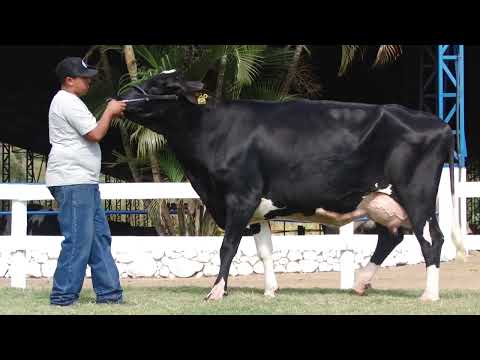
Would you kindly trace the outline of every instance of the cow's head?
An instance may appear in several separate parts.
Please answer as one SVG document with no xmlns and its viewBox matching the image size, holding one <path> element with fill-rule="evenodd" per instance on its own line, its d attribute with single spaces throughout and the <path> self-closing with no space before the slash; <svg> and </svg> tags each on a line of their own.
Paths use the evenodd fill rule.
<svg viewBox="0 0 480 360">
<path fill-rule="evenodd" d="M 186 81 L 180 72 L 172 70 L 163 72 L 140 84 L 136 87 L 129 88 L 125 93 L 118 97 L 118 100 L 130 100 L 139 99 L 145 97 L 145 93 L 152 96 L 151 100 L 147 101 L 129 102 L 125 113 L 126 117 L 136 122 L 142 123 L 161 118 L 165 113 L 173 104 L 187 100 L 194 104 L 199 104 L 199 98 L 202 94 L 200 92 L 204 86 L 203 82 L 195 81 Z M 159 95 L 176 95 L 179 99 L 154 99 Z"/>
</svg>

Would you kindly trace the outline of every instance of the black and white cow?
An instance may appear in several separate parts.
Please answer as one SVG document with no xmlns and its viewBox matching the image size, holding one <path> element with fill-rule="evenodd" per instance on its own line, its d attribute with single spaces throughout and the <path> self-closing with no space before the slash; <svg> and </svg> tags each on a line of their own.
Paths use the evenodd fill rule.
<svg viewBox="0 0 480 360">
<path fill-rule="evenodd" d="M 437 300 L 439 296 L 438 283 L 441 247 L 444 241 L 435 213 L 436 198 L 443 165 L 449 161 L 452 169 L 453 138 L 451 128 L 432 115 L 396 105 L 382 105 L 302 100 L 283 102 L 241 100 L 204 105 L 203 83 L 186 81 L 179 72 L 170 72 L 160 74 L 119 96 L 118 100 L 129 100 L 125 115 L 128 119 L 166 136 L 169 145 L 183 166 L 187 177 L 217 223 L 226 232 L 220 251 L 221 264 L 218 276 L 207 298 L 219 299 L 225 294 L 230 266 L 247 226 L 253 231 L 259 256 L 263 261 L 265 272 L 265 294 L 273 296 L 278 287 L 273 268 L 271 233 L 268 220 L 272 218 L 286 218 L 298 221 L 329 222 L 336 215 L 355 212 L 365 196 L 389 186 L 393 192 L 388 199 L 409 215 L 403 225 L 410 225 L 420 244 L 427 268 L 427 286 L 422 296 L 423 300 Z M 378 222 L 379 239 L 370 263 L 360 273 L 354 288 L 361 294 L 368 288 L 377 268 L 403 239 L 402 225 L 394 231 Z M 177 95 L 177 99 L 152 100 L 156 95 Z M 424 228 L 428 220 L 431 242 L 424 237 Z M 151 101 L 134 101 L 149 96 Z"/>
</svg>

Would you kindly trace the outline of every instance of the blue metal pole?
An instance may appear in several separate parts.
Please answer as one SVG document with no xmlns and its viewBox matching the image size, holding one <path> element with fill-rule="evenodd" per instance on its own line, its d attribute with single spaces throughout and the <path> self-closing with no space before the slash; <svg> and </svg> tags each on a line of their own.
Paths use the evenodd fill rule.
<svg viewBox="0 0 480 360">
<path fill-rule="evenodd" d="M 456 156 L 460 167 L 464 167 L 467 154 L 465 131 L 464 110 L 464 45 L 438 45 L 438 115 L 444 123 L 449 123 L 455 114 L 456 121 L 454 133 L 456 137 Z M 448 112 L 447 105 L 447 100 L 450 98 L 455 98 L 455 102 Z M 453 74 L 448 65 L 452 60 L 454 62 L 455 70 Z M 451 91 L 448 89 L 454 89 Z"/>
<path fill-rule="evenodd" d="M 466 139 L 465 135 L 464 106 L 464 46 L 459 44 L 458 63 L 458 82 L 457 89 L 458 97 L 457 101 L 458 105 L 459 122 L 460 140 L 460 154 L 459 159 L 461 168 L 465 166 L 465 160 L 467 156 Z"/>
<path fill-rule="evenodd" d="M 444 117 L 443 98 L 443 85 L 444 87 L 443 80 L 443 54 L 442 50 L 443 46 L 439 44 L 438 49 L 437 63 L 438 69 L 438 91 L 437 89 L 438 95 L 438 115 L 443 121 Z"/>
</svg>

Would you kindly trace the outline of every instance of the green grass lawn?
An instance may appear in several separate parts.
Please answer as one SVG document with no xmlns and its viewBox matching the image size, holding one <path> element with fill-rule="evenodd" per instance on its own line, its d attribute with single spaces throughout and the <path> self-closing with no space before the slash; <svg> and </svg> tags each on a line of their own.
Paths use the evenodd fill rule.
<svg viewBox="0 0 480 360">
<path fill-rule="evenodd" d="M 362 297 L 353 296 L 347 291 L 331 289 L 283 289 L 275 299 L 264 298 L 262 290 L 247 288 L 232 288 L 229 296 L 218 302 L 206 302 L 202 300 L 209 289 L 202 287 L 165 287 L 161 288 L 143 287 L 126 287 L 124 292 L 126 303 L 122 305 L 96 305 L 94 293 L 91 289 L 83 289 L 78 305 L 65 308 L 50 306 L 48 302 L 50 289 L 36 290 L 32 289 L 22 290 L 7 288 L 0 288 L 0 314 L 48 314 L 97 315 L 163 314 L 174 315 L 195 314 L 208 315 L 305 314 L 480 314 L 480 291 L 454 290 L 445 290 L 441 292 L 441 301 L 431 304 L 423 304 L 418 299 L 422 290 L 371 290 L 368 296 Z"/>
</svg>

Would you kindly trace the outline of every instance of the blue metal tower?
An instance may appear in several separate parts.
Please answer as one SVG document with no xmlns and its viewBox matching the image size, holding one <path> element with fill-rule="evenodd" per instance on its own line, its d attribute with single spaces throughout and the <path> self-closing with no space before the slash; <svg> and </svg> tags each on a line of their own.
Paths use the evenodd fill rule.
<svg viewBox="0 0 480 360">
<path fill-rule="evenodd" d="M 461 168 L 465 167 L 465 160 L 467 157 L 467 151 L 465 133 L 464 110 L 464 45 L 438 45 L 438 53 L 437 57 L 438 71 L 438 99 L 437 103 L 438 107 L 438 115 L 445 123 L 449 123 L 452 128 L 456 138 L 456 160 Z M 455 122 L 450 121 L 455 117 Z"/>
</svg>

